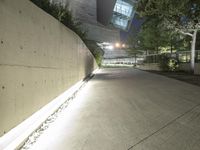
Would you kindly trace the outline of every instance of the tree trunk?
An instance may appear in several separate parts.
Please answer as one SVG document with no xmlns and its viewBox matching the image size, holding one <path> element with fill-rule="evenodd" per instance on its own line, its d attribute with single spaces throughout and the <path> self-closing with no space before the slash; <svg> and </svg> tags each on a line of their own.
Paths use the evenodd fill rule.
<svg viewBox="0 0 200 150">
<path fill-rule="evenodd" d="M 193 33 L 191 47 L 191 69 L 192 73 L 194 73 L 195 65 L 195 53 L 196 39 L 197 31 L 196 29 Z"/>
</svg>

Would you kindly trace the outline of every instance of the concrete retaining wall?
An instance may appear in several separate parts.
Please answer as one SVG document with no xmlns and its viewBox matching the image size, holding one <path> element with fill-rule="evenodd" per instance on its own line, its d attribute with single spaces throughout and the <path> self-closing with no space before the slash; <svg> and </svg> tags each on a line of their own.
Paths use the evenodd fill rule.
<svg viewBox="0 0 200 150">
<path fill-rule="evenodd" d="M 157 63 L 144 63 L 146 64 L 142 64 L 138 65 L 138 68 L 144 70 L 154 70 L 158 71 L 162 70 L 159 68 L 159 64 Z"/>
<path fill-rule="evenodd" d="M 0 126 L 0 136 L 7 132 L 38 110 L 67 89 L 93 71 L 97 66 L 91 53 L 77 35 L 56 20 L 55 19 L 27 0 L 14 1 L 12 0 L 0 0 L 0 119 L 1 117 Z"/>
<path fill-rule="evenodd" d="M 200 63 L 196 63 L 195 66 L 195 74 L 199 74 L 200 76 Z"/>
<path fill-rule="evenodd" d="M 190 67 L 190 63 L 180 63 L 179 66 L 179 70 L 184 71 L 190 72 L 191 71 Z"/>
<path fill-rule="evenodd" d="M 190 63 L 183 63 L 179 64 L 179 70 L 186 71 L 188 71 L 189 73 L 190 69 Z M 195 69 L 194 73 L 196 74 L 200 74 L 200 63 L 195 63 Z"/>
<path fill-rule="evenodd" d="M 144 70 L 158 70 L 159 72 L 160 69 L 158 64 L 156 63 L 151 63 L 147 64 L 144 64 L 138 65 L 138 68 Z M 184 71 L 188 71 L 189 73 L 190 69 L 190 63 L 183 63 L 179 64 L 179 70 Z M 195 66 L 195 74 L 200 74 L 200 63 L 196 63 Z"/>
</svg>

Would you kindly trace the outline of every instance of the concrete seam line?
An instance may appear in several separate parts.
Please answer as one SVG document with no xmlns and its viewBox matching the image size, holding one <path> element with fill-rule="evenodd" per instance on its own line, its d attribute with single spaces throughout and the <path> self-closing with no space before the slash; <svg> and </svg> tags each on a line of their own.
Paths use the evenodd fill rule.
<svg viewBox="0 0 200 150">
<path fill-rule="evenodd" d="M 33 66 L 27 65 L 13 64 L 0 64 L 0 66 L 4 66 L 13 67 L 18 67 L 31 68 L 45 69 L 55 69 L 53 70 L 63 69 L 61 68 L 52 67 L 42 66 Z"/>
<path fill-rule="evenodd" d="M 200 106 L 200 103 L 196 105 L 187 111 L 183 113 L 171 121 L 169 122 L 165 125 L 149 135 L 145 137 L 133 145 L 128 148 L 127 150 L 131 150 L 132 149 L 136 146 L 142 143 L 146 140 L 148 139 L 159 132 L 175 122 L 176 121 L 184 116 L 189 113 L 196 108 Z"/>
</svg>

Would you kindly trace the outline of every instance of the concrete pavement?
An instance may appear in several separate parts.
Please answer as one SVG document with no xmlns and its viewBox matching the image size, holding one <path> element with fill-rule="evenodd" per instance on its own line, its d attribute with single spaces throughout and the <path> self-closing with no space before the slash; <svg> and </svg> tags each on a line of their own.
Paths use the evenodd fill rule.
<svg viewBox="0 0 200 150">
<path fill-rule="evenodd" d="M 200 150 L 200 88 L 196 86 L 162 76 L 130 68 L 122 69 L 117 68 L 115 69 L 101 69 L 99 73 L 91 80 L 87 84 L 80 92 L 75 99 L 50 127 L 45 131 L 32 148 L 34 150 L 119 150 Z"/>
</svg>

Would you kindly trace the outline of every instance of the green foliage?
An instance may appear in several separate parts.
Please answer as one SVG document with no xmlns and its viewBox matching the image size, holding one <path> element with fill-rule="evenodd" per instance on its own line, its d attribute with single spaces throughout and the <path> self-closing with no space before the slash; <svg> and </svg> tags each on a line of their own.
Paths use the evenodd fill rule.
<svg viewBox="0 0 200 150">
<path fill-rule="evenodd" d="M 154 29 L 147 23 L 148 28 L 142 28 L 141 36 L 143 47 L 147 47 L 149 49 L 153 49 L 154 46 L 157 46 L 152 42 L 151 38 L 155 39 L 158 37 L 155 41 L 159 41 L 159 45 L 161 45 L 162 49 L 166 49 L 170 42 L 171 51 L 174 49 L 189 50 L 189 46 L 191 47 L 191 51 L 194 55 L 195 46 L 199 45 L 198 38 L 199 34 L 197 34 L 197 41 L 196 38 L 196 34 L 199 29 L 200 31 L 200 0 L 180 0 L 182 1 L 176 0 L 140 0 L 137 4 L 136 8 L 139 15 L 146 18 L 156 26 L 162 27 L 156 30 L 161 34 L 158 36 L 154 33 Z M 163 58 L 165 62 L 161 62 L 161 66 L 165 71 L 169 66 L 168 70 L 174 70 L 176 67 L 176 62 L 173 60 L 167 60 L 167 58 Z M 194 56 L 193 54 L 190 63 L 191 61 L 191 70 L 194 70 Z M 166 35 L 162 36 L 162 29 L 164 29 Z M 165 40 L 170 41 L 168 44 L 162 40 Z M 152 21 L 156 19 L 158 23 Z M 167 38 L 167 33 L 170 38 Z M 186 37 L 190 35 L 190 38 Z M 192 42 L 190 44 L 191 38 Z M 149 27 L 149 31 L 147 30 Z M 161 41 L 158 39 L 162 39 Z M 196 41 L 196 45 L 195 44 Z"/>
<path fill-rule="evenodd" d="M 85 40 L 87 32 L 85 31 L 81 28 L 81 24 L 78 20 L 74 19 L 74 18 L 71 12 L 68 7 L 68 5 L 63 5 L 60 3 L 51 2 L 48 0 L 29 0 L 31 1 L 46 12 L 54 17 L 59 21 L 72 30 L 79 35 L 81 39 Z"/>
<path fill-rule="evenodd" d="M 169 54 L 161 54 L 157 55 L 152 55 L 146 56 L 145 61 L 143 62 L 148 63 L 157 63 L 159 64 L 159 68 L 163 71 L 175 71 L 177 70 L 179 66 L 178 67 L 178 62 L 177 58 L 173 57 Z"/>
<path fill-rule="evenodd" d="M 138 35 L 132 42 L 137 44 L 137 49 L 145 50 L 158 51 L 162 50 L 163 48 L 171 51 L 176 50 L 188 50 L 191 48 L 190 43 L 191 38 L 189 38 L 179 33 L 191 33 L 196 29 L 200 29 L 200 0 L 182 0 L 181 2 L 177 0 L 139 0 L 136 6 L 136 9 L 139 16 L 146 18 L 142 26 L 141 30 Z M 197 47 L 199 47 L 199 43 L 198 38 L 200 36 L 198 33 L 197 38 Z M 134 41 L 140 41 L 138 44 Z"/>
<path fill-rule="evenodd" d="M 177 59 L 173 58 L 168 55 L 164 54 L 160 55 L 161 58 L 159 60 L 159 66 L 162 71 L 176 71 L 178 68 L 178 63 Z"/>
<path fill-rule="evenodd" d="M 103 60 L 104 51 L 97 45 L 95 41 L 87 40 L 85 40 L 85 43 L 88 48 L 88 50 L 89 48 L 91 52 L 95 58 L 98 65 L 99 66 L 101 66 L 102 58 Z"/>
<path fill-rule="evenodd" d="M 176 30 L 179 32 L 191 32 L 197 29 L 199 30 L 200 28 L 200 1 L 198 0 L 181 0 L 181 2 L 178 0 L 140 0 L 137 5 L 137 11 L 140 15 L 141 16 L 150 17 L 154 16 L 155 17 L 163 20 L 163 26 Z"/>
<path fill-rule="evenodd" d="M 155 53 L 156 52 L 158 52 L 164 49 L 167 51 L 179 50 L 180 49 L 184 50 L 188 50 L 189 41 L 184 39 L 185 38 L 180 37 L 180 35 L 173 32 L 173 30 L 171 30 L 164 28 L 162 24 L 162 20 L 154 17 L 149 17 L 144 21 L 140 30 L 140 31 L 136 37 L 133 33 L 132 36 L 130 33 L 128 44 L 131 45 L 133 51 L 141 50 L 150 52 L 151 51 Z"/>
<path fill-rule="evenodd" d="M 177 59 L 173 58 L 170 58 L 168 64 L 170 72 L 171 71 L 176 71 L 177 70 L 179 66 L 178 67 L 178 63 Z"/>
<path fill-rule="evenodd" d="M 140 43 L 139 45 L 141 48 L 155 51 L 159 51 L 160 50 L 159 47 L 164 47 L 169 45 L 170 41 L 170 36 L 169 32 L 166 32 L 166 30 L 162 28 L 161 23 L 160 25 L 160 20 L 155 18 L 153 18 L 145 21 L 140 32 L 138 36 Z"/>
</svg>

